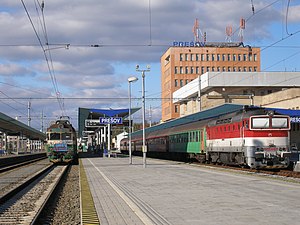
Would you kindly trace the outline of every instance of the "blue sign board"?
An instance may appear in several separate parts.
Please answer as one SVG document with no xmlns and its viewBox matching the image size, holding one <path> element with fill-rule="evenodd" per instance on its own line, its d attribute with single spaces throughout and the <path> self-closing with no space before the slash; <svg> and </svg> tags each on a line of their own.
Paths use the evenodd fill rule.
<svg viewBox="0 0 300 225">
<path fill-rule="evenodd" d="M 196 41 L 198 42 L 189 41 L 191 42 L 183 41 L 174 41 L 173 43 L 173 47 L 204 47 L 205 45 L 205 43 L 201 42 Z"/>
<path fill-rule="evenodd" d="M 100 124 L 122 124 L 122 117 L 100 117 L 99 120 L 100 120 Z"/>
</svg>

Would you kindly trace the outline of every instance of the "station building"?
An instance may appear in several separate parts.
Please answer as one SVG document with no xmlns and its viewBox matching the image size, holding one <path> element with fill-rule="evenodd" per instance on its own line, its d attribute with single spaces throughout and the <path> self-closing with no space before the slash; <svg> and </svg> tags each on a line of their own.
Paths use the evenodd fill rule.
<svg viewBox="0 0 300 225">
<path fill-rule="evenodd" d="M 255 105 L 263 107 L 294 109 L 300 109 L 300 72 L 206 72 L 178 90 L 173 93 L 172 99 L 172 103 L 179 106 L 180 117 L 181 116 L 187 115 L 220 105 L 227 103 L 250 105 Z"/>
<path fill-rule="evenodd" d="M 216 43 L 210 43 L 208 42 L 203 45 L 194 46 L 180 45 L 170 47 L 161 57 L 161 68 L 162 112 L 162 121 L 166 121 L 177 118 L 180 116 L 179 104 L 171 100 L 174 92 L 192 81 L 200 75 L 204 74 L 207 72 L 260 72 L 260 48 L 254 48 L 249 46 L 245 46 L 241 43 L 224 42 Z"/>
</svg>

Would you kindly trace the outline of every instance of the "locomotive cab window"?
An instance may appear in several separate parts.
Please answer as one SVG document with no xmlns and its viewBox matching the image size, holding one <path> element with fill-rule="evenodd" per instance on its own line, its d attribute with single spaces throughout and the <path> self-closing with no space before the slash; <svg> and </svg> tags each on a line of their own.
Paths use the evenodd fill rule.
<svg viewBox="0 0 300 225">
<path fill-rule="evenodd" d="M 60 133 L 50 133 L 50 140 L 60 140 Z"/>
<path fill-rule="evenodd" d="M 71 134 L 69 133 L 63 133 L 62 135 L 62 139 L 65 140 L 71 140 L 72 138 L 71 139 Z"/>
<path fill-rule="evenodd" d="M 282 117 L 284 118 L 278 117 L 280 118 L 273 117 L 272 120 L 272 127 L 275 128 L 288 128 L 288 118 Z"/>
<path fill-rule="evenodd" d="M 251 128 L 254 129 L 265 129 L 270 127 L 270 123 L 268 122 L 270 122 L 268 117 L 264 118 L 252 118 L 251 121 L 251 126 L 252 124 Z"/>
<path fill-rule="evenodd" d="M 258 129 L 289 129 L 289 117 L 285 116 L 275 117 L 277 116 L 266 116 L 264 117 L 252 117 L 251 116 L 250 121 L 251 127 L 249 128 L 253 130 Z"/>
</svg>

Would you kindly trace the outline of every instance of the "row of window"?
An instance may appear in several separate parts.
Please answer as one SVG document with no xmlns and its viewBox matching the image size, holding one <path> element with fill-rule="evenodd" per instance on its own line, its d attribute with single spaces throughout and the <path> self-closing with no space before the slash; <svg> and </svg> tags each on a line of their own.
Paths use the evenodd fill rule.
<svg viewBox="0 0 300 225">
<path fill-rule="evenodd" d="M 256 66 L 252 67 L 251 66 L 249 67 L 243 66 L 245 67 L 227 67 L 223 66 L 222 69 L 220 66 L 216 67 L 212 66 L 212 67 L 207 66 L 207 67 L 202 66 L 202 67 L 197 66 L 195 67 L 184 66 L 186 67 L 179 66 L 181 67 L 175 66 L 174 73 L 177 74 L 203 74 L 206 72 L 211 72 L 209 71 L 216 72 L 239 72 L 255 72 L 257 71 L 257 67 Z"/>
<path fill-rule="evenodd" d="M 257 61 L 257 54 L 251 54 L 253 53 L 245 54 L 199 54 L 187 53 L 185 54 L 181 53 L 180 56 L 180 61 Z"/>
<path fill-rule="evenodd" d="M 180 143 L 195 142 L 199 142 L 200 138 L 199 139 L 200 135 L 200 131 L 191 131 L 193 132 L 183 133 L 179 134 L 171 135 L 169 140 L 171 144 L 172 143 Z"/>
</svg>

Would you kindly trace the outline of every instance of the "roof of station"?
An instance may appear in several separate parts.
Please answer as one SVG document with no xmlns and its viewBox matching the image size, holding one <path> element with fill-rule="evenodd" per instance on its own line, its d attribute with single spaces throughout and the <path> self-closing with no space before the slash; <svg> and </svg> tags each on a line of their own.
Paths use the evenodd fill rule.
<svg viewBox="0 0 300 225">
<path fill-rule="evenodd" d="M 43 133 L 37 130 L 18 121 L 0 112 L 0 130 L 8 134 L 9 135 L 17 135 L 17 136 L 21 135 L 25 136 L 30 139 L 35 139 L 44 140 L 46 137 L 47 136 Z"/>
<path fill-rule="evenodd" d="M 253 88 L 272 87 L 289 88 L 300 87 L 300 72 L 206 72 L 199 77 L 195 79 L 186 85 L 185 85 L 173 93 L 173 103 L 179 102 L 188 98 L 197 96 L 199 92 L 203 93 L 207 93 L 216 88 L 220 88 L 224 89 L 231 88 Z"/>
<path fill-rule="evenodd" d="M 98 119 L 101 117 L 118 117 L 127 118 L 129 114 L 129 109 L 105 109 L 83 108 L 79 108 L 78 130 L 79 136 L 82 136 L 82 131 L 84 131 L 85 125 L 85 120 L 88 119 Z M 131 114 L 133 114 L 139 110 L 141 109 L 139 108 L 131 108 Z"/>
</svg>

